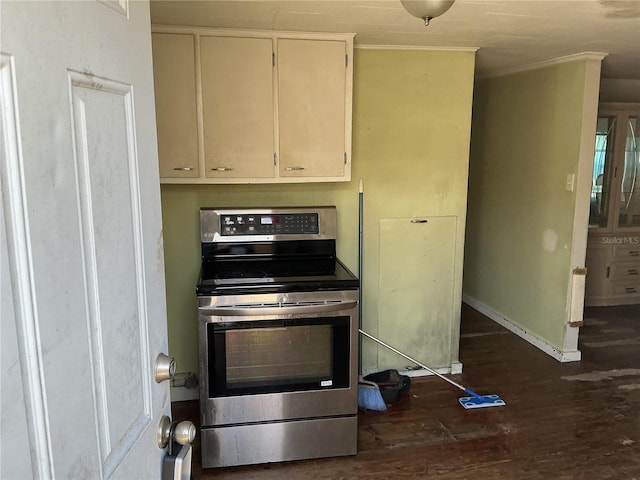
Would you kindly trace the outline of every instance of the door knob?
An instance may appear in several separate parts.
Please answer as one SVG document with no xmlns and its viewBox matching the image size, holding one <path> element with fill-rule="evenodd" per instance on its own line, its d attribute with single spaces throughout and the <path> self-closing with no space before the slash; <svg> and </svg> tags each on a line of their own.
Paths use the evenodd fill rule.
<svg viewBox="0 0 640 480">
<path fill-rule="evenodd" d="M 165 415 L 160 420 L 157 435 L 157 443 L 159 448 L 165 448 L 172 442 L 178 443 L 180 445 L 184 446 L 189 445 L 194 441 L 197 430 L 194 424 L 189 421 L 183 421 L 176 423 L 172 423 L 171 418 Z"/>
<path fill-rule="evenodd" d="M 196 434 L 196 427 L 192 422 L 188 421 L 180 421 L 174 428 L 173 433 L 174 441 L 179 444 L 184 446 L 189 445 L 194 441 Z"/>
<path fill-rule="evenodd" d="M 171 379 L 175 375 L 176 364 L 174 358 L 161 353 L 156 357 L 155 374 L 155 381 L 158 383 Z"/>
<path fill-rule="evenodd" d="M 164 449 L 168 444 L 170 439 L 171 431 L 171 420 L 169 416 L 163 415 L 160 420 L 157 432 L 157 444 L 160 449 Z"/>
<path fill-rule="evenodd" d="M 157 436 L 157 440 L 158 446 L 162 449 L 168 446 L 168 450 L 163 460 L 162 475 L 162 480 L 191 480 L 192 445 L 191 444 L 195 438 L 196 432 L 196 427 L 191 421 L 183 421 L 173 424 L 168 416 L 163 416 L 160 421 Z"/>
</svg>

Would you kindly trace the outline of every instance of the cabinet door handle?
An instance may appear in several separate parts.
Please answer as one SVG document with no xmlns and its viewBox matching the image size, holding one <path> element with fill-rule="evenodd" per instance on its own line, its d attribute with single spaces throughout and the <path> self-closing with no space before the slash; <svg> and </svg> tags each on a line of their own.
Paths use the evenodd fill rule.
<svg viewBox="0 0 640 480">
<path fill-rule="evenodd" d="M 176 167 L 172 169 L 175 171 L 192 171 L 193 169 L 193 167 Z"/>
<path fill-rule="evenodd" d="M 286 167 L 285 170 L 288 171 L 300 171 L 305 170 L 305 167 L 299 166 L 295 166 L 291 167 Z"/>
<path fill-rule="evenodd" d="M 428 223 L 428 220 L 426 219 L 413 219 L 412 218 L 411 223 L 416 224 L 423 224 Z"/>
<path fill-rule="evenodd" d="M 232 171 L 233 169 L 234 168 L 226 167 L 215 167 L 210 170 L 214 171 L 223 172 Z"/>
<path fill-rule="evenodd" d="M 626 287 L 625 289 L 626 293 L 636 293 L 636 288 L 634 287 Z"/>
<path fill-rule="evenodd" d="M 628 275 L 639 275 L 640 273 L 640 271 L 637 269 L 628 269 Z"/>
<path fill-rule="evenodd" d="M 640 251 L 636 250 L 635 251 L 631 250 L 633 251 L 629 251 L 629 256 L 636 257 L 640 256 Z"/>
</svg>

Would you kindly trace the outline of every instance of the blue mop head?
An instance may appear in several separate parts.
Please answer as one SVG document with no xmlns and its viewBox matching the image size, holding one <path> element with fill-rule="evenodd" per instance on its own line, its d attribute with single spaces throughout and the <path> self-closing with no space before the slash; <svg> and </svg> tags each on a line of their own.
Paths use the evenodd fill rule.
<svg viewBox="0 0 640 480">
<path fill-rule="evenodd" d="M 378 386 L 375 382 L 367 381 L 360 378 L 358 385 L 358 396 L 357 394 L 358 407 L 366 410 L 385 411 L 387 408 Z"/>
<path fill-rule="evenodd" d="M 463 397 L 459 398 L 459 403 L 466 409 L 485 408 L 490 407 L 505 406 L 506 404 L 499 396 L 494 394 L 488 395 L 479 395 L 469 390 L 464 390 L 468 393 L 470 393 L 473 395 L 469 397 Z"/>
</svg>

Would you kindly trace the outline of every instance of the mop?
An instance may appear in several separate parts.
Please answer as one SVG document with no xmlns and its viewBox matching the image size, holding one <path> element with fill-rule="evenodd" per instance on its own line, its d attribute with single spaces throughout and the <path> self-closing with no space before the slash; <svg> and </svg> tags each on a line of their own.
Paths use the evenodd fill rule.
<svg viewBox="0 0 640 480">
<path fill-rule="evenodd" d="M 435 375 L 468 394 L 470 397 L 463 397 L 459 398 L 459 403 L 466 409 L 484 408 L 489 407 L 504 406 L 505 402 L 497 395 L 493 394 L 487 395 L 480 395 L 473 391 L 449 379 L 435 370 L 430 368 L 400 351 L 385 343 L 360 329 L 359 332 L 366 337 L 383 346 L 417 365 Z"/>
<path fill-rule="evenodd" d="M 497 394 L 481 395 L 451 380 L 438 372 L 371 335 L 362 330 L 362 315 L 360 314 L 359 325 L 359 333 L 368 338 L 417 365 L 464 392 L 470 396 L 459 398 L 459 402 L 462 407 L 466 409 L 472 409 L 492 407 L 505 406 L 506 404 Z M 360 289 L 360 297 L 362 297 L 362 262 L 363 240 L 363 183 L 360 179 L 359 192 L 359 267 Z M 359 358 L 359 372 L 361 372 L 361 352 Z M 359 344 L 360 352 L 362 348 L 362 340 L 360 336 Z M 362 308 L 362 298 L 360 298 L 360 313 Z M 358 394 L 360 398 L 360 387 Z"/>
</svg>

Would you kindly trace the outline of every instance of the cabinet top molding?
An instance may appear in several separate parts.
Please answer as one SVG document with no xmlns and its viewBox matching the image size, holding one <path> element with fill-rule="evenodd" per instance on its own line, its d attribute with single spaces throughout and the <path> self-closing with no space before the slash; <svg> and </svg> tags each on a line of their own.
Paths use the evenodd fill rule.
<svg viewBox="0 0 640 480">
<path fill-rule="evenodd" d="M 234 29 L 226 28 L 186 26 L 163 25 L 152 25 L 152 32 L 157 33 L 177 33 L 199 35 L 214 35 L 219 36 L 269 38 L 273 39 L 284 38 L 327 40 L 336 40 L 352 42 L 356 34 L 354 33 L 336 33 L 314 32 L 281 31 L 271 30 Z"/>
</svg>

